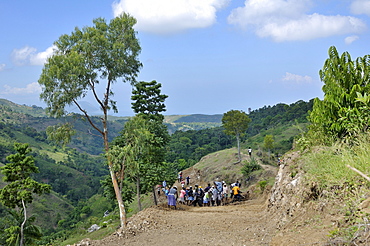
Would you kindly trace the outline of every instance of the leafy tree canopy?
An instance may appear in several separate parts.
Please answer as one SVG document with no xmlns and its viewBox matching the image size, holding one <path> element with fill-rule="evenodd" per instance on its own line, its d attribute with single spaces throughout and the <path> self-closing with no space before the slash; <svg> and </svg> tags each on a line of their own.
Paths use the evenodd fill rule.
<svg viewBox="0 0 370 246">
<path fill-rule="evenodd" d="M 9 155 L 6 159 L 10 162 L 1 168 L 1 170 L 4 175 L 4 181 L 9 183 L 5 187 L 0 190 L 0 199 L 4 204 L 6 206 L 12 208 L 18 207 L 22 207 L 22 200 L 26 203 L 31 203 L 33 199 L 32 194 L 42 194 L 50 191 L 51 187 L 50 185 L 38 183 L 38 182 L 31 178 L 31 174 L 38 172 L 38 168 L 35 166 L 33 156 L 27 155 L 32 151 L 27 144 L 14 143 L 14 148 L 17 153 Z"/>
<path fill-rule="evenodd" d="M 370 56 L 366 55 L 353 60 L 348 52 L 344 52 L 340 57 L 336 48 L 333 46 L 329 48 L 329 57 L 325 62 L 323 67 L 319 72 L 320 77 L 324 84 L 323 88 L 324 96 L 323 100 L 315 98 L 312 112 L 310 113 L 309 118 L 312 124 L 311 130 L 322 133 L 324 137 L 345 138 L 362 131 L 366 130 L 369 123 L 369 114 L 362 108 L 363 104 L 358 98 L 369 94 L 370 88 L 369 82 L 370 70 Z"/>
<path fill-rule="evenodd" d="M 135 84 L 135 88 L 133 89 L 132 94 L 133 94 L 131 98 L 133 100 L 132 107 L 135 113 L 144 115 L 150 119 L 156 119 L 162 123 L 164 116 L 160 113 L 166 111 L 164 101 L 168 96 L 161 93 L 161 84 L 154 80 L 150 82 L 146 82 L 142 81 Z"/>
<path fill-rule="evenodd" d="M 229 135 L 238 136 L 242 136 L 248 128 L 248 126 L 251 121 L 247 114 L 244 111 L 240 110 L 231 110 L 224 114 L 224 115 L 222 119 L 222 123 L 224 128 L 225 128 L 225 133 Z"/>
<path fill-rule="evenodd" d="M 251 120 L 245 112 L 241 110 L 231 110 L 224 114 L 224 115 L 222 119 L 222 123 L 226 134 L 235 136 L 237 140 L 238 154 L 239 163 L 241 161 L 240 148 L 240 137 L 244 135 L 246 131 Z"/>
<path fill-rule="evenodd" d="M 141 50 L 138 40 L 132 27 L 136 24 L 136 20 L 127 14 L 124 14 L 119 17 L 112 19 L 108 25 L 103 18 L 98 18 L 93 21 L 94 26 L 80 29 L 76 27 L 74 32 L 69 35 L 62 35 L 54 44 L 56 48 L 52 57 L 49 58 L 43 69 L 39 82 L 43 87 L 43 91 L 40 96 L 48 105 L 47 110 L 51 116 L 61 116 L 65 114 L 65 108 L 67 105 L 76 104 L 77 100 L 85 97 L 90 90 L 103 110 L 113 109 L 117 113 L 116 102 L 110 99 L 110 96 L 114 95 L 111 85 L 120 78 L 126 81 L 133 83 L 142 65 L 138 60 L 138 56 Z M 98 99 L 97 86 L 103 79 L 107 81 L 103 99 Z M 85 113 L 81 105 L 76 105 Z"/>
</svg>

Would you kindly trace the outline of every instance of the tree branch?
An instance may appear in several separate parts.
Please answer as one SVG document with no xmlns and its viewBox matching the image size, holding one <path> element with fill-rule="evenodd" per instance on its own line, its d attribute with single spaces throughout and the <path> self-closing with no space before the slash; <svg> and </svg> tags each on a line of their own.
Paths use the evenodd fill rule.
<svg viewBox="0 0 370 246">
<path fill-rule="evenodd" d="M 94 96 L 96 100 L 103 110 L 104 107 L 104 104 L 102 102 L 99 98 L 97 94 L 95 89 L 95 85 L 93 81 L 90 80 L 90 82 L 89 80 L 90 86 L 92 90 Z"/>
<path fill-rule="evenodd" d="M 104 132 L 95 125 L 92 121 L 90 117 L 87 113 L 78 103 L 74 98 L 73 101 L 79 109 L 84 115 L 87 119 L 92 127 L 98 131 L 102 136 L 104 136 Z"/>
<path fill-rule="evenodd" d="M 370 178 L 366 175 L 357 169 L 349 165 L 346 165 L 347 167 L 356 172 L 360 175 L 366 179 L 370 182 Z"/>
</svg>

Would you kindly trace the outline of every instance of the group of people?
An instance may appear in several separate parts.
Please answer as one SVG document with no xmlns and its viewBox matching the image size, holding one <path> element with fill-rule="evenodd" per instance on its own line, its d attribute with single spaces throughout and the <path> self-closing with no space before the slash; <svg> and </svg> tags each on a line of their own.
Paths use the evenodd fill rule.
<svg viewBox="0 0 370 246">
<path fill-rule="evenodd" d="M 182 188 L 178 192 L 178 187 L 174 186 L 171 188 L 167 187 L 164 180 L 162 191 L 167 197 L 168 203 L 168 207 L 174 206 L 175 210 L 176 208 L 177 201 L 182 204 L 192 206 L 219 206 L 228 203 L 230 197 L 230 201 L 232 199 L 240 201 L 242 197 L 241 194 L 240 187 L 241 185 L 239 181 L 234 182 L 228 186 L 224 181 L 221 182 L 217 181 L 213 182 L 212 186 L 209 182 L 207 187 L 203 187 L 196 184 L 193 189 L 193 186 L 185 187 L 182 183 Z M 183 180 L 179 180 L 181 184 Z"/>
</svg>

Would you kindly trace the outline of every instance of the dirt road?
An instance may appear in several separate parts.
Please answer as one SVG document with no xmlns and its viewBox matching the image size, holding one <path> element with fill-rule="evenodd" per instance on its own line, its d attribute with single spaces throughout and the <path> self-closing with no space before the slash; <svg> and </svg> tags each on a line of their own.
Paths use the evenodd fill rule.
<svg viewBox="0 0 370 246">
<path fill-rule="evenodd" d="M 90 245 L 99 246 L 130 245 L 130 246 L 143 245 L 179 245 L 183 244 L 202 245 L 270 245 L 271 236 L 274 229 L 273 223 L 269 223 L 269 220 L 264 212 L 264 200 L 261 199 L 257 200 L 251 200 L 237 204 L 235 203 L 231 205 L 214 207 L 191 207 L 183 205 L 176 210 L 160 206 L 154 208 L 150 208 L 138 214 L 137 221 L 142 221 L 142 224 L 133 225 L 135 220 L 131 226 L 135 229 L 125 233 L 124 236 L 113 235 L 100 241 L 92 241 Z"/>
</svg>

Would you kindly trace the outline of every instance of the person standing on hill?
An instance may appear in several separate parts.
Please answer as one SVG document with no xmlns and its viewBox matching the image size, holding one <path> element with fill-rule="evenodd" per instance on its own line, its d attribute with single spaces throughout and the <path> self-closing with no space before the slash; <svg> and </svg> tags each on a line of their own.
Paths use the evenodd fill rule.
<svg viewBox="0 0 370 246">
<path fill-rule="evenodd" d="M 182 171 L 180 171 L 178 175 L 178 182 L 181 183 L 182 179 Z"/>
<path fill-rule="evenodd" d="M 190 183 L 190 178 L 189 174 L 186 178 L 186 185 L 189 185 Z"/>
<path fill-rule="evenodd" d="M 248 149 L 249 156 L 251 157 L 252 153 L 252 150 L 250 146 Z"/>
</svg>

